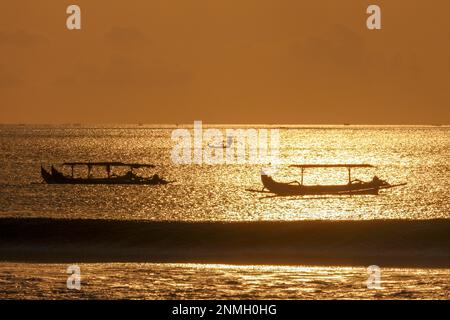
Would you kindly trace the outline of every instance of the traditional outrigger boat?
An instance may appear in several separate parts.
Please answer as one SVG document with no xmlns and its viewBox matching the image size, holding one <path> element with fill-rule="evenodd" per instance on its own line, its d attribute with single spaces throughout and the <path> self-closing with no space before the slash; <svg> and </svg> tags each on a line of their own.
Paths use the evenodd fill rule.
<svg viewBox="0 0 450 320">
<path fill-rule="evenodd" d="M 166 184 L 171 182 L 169 182 L 155 174 L 150 177 L 143 177 L 138 175 L 133 172 L 133 169 L 146 168 L 154 168 L 156 165 L 148 164 L 113 162 L 67 162 L 62 164 L 63 167 L 67 166 L 71 167 L 71 175 L 68 176 L 59 171 L 52 165 L 50 173 L 41 164 L 41 175 L 45 182 L 49 184 L 127 184 L 150 185 Z M 87 177 L 74 177 L 74 168 L 77 166 L 86 166 L 88 170 Z M 108 177 L 92 177 L 92 167 L 104 167 Z M 113 167 L 124 167 L 129 169 L 125 175 L 117 175 L 112 173 Z"/>
<path fill-rule="evenodd" d="M 264 187 L 260 190 L 248 190 L 266 193 L 271 193 L 278 196 L 311 195 L 377 195 L 381 189 L 386 189 L 406 185 L 406 183 L 392 185 L 385 181 L 380 179 L 376 175 L 370 182 L 365 182 L 358 179 L 352 180 L 351 173 L 351 168 L 371 168 L 375 166 L 368 164 L 299 164 L 289 166 L 301 169 L 301 181 L 294 181 L 286 183 L 275 181 L 270 175 L 265 172 L 261 172 L 261 179 Z M 303 185 L 303 176 L 306 168 L 346 168 L 348 171 L 348 183 L 340 185 Z"/>
</svg>

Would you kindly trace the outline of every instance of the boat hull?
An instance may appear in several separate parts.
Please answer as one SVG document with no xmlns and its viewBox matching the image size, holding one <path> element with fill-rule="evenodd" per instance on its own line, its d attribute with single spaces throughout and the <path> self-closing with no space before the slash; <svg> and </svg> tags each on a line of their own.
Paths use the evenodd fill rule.
<svg viewBox="0 0 450 320">
<path fill-rule="evenodd" d="M 41 175 L 44 181 L 48 184 L 75 184 L 98 185 L 115 185 L 119 184 L 136 185 L 157 185 L 170 183 L 162 178 L 157 180 L 150 178 L 130 179 L 126 177 L 100 178 L 76 178 L 68 177 L 64 175 L 52 167 L 51 173 L 42 167 L 41 168 Z"/>
<path fill-rule="evenodd" d="M 381 185 L 371 182 L 364 182 L 341 185 L 303 185 L 299 183 L 285 183 L 277 182 L 267 175 L 262 175 L 261 178 L 264 188 L 273 193 L 279 195 L 377 195 Z"/>
</svg>

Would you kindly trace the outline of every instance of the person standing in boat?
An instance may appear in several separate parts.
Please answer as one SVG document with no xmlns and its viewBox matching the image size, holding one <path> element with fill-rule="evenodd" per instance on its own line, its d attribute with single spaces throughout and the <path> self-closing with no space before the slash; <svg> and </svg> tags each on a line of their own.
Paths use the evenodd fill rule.
<svg viewBox="0 0 450 320">
<path fill-rule="evenodd" d="M 390 184 L 384 180 L 380 179 L 375 175 L 372 180 L 372 183 L 377 186 L 390 186 Z"/>
<path fill-rule="evenodd" d="M 158 174 L 154 174 L 152 177 L 152 179 L 151 179 L 153 183 L 157 183 L 161 182 L 161 179 Z"/>
</svg>

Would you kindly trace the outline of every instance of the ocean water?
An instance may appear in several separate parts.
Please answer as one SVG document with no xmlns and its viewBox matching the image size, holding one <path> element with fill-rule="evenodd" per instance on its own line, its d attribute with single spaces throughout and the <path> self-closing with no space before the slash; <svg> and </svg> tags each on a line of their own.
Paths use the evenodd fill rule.
<svg viewBox="0 0 450 320">
<path fill-rule="evenodd" d="M 280 157 L 283 164 L 306 163 L 368 163 L 378 166 L 373 169 L 358 169 L 351 172 L 354 178 L 370 180 L 375 174 L 391 183 L 407 182 L 406 186 L 385 191 L 378 196 L 348 196 L 277 198 L 260 199 L 262 195 L 246 192 L 248 188 L 261 189 L 260 174 L 262 165 L 175 165 L 171 159 L 171 151 L 175 143 L 170 139 L 174 127 L 152 126 L 109 127 L 98 126 L 0 126 L 1 155 L 0 162 L 0 217 L 96 218 L 154 220 L 213 221 L 300 220 L 323 219 L 429 219 L 450 217 L 449 187 L 450 127 L 367 127 L 355 126 L 289 127 L 280 129 Z M 157 169 L 146 173 L 157 173 L 169 180 L 177 180 L 174 184 L 162 186 L 124 186 L 44 185 L 40 176 L 40 165 L 59 164 L 66 161 L 114 161 L 154 163 Z M 344 169 L 321 169 L 305 171 L 305 183 L 346 183 L 348 172 Z M 299 169 L 280 166 L 273 178 L 282 181 L 291 181 L 300 177 Z"/>
<path fill-rule="evenodd" d="M 0 299 L 168 299 L 450 299 L 450 269 L 381 268 L 380 286 L 376 288 L 367 288 L 368 274 L 366 268 L 358 267 L 278 266 L 201 264 L 117 263 L 91 264 L 79 264 L 81 281 L 80 291 L 66 288 L 68 264 L 26 264 L 0 263 Z"/>
<path fill-rule="evenodd" d="M 262 165 L 174 165 L 170 156 L 174 143 L 170 138 L 175 126 L 102 126 L 62 125 L 56 126 L 0 125 L 0 217 L 3 224 L 11 223 L 17 230 L 9 230 L 0 247 L 0 298 L 77 298 L 211 299 L 218 298 L 329 299 L 391 299 L 449 299 L 450 259 L 448 255 L 449 238 L 441 231 L 448 227 L 446 222 L 450 217 L 449 187 L 450 127 L 340 126 L 286 126 L 280 129 L 280 156 L 282 164 L 274 174 L 276 181 L 291 181 L 300 177 L 300 172 L 286 165 L 298 163 L 371 163 L 377 168 L 352 170 L 353 179 L 370 180 L 375 174 L 393 184 L 407 182 L 406 186 L 383 191 L 378 196 L 268 197 L 245 190 L 261 188 L 260 175 Z M 412 227 L 392 237 L 396 242 L 391 257 L 418 249 L 414 254 L 434 253 L 437 249 L 440 268 L 419 268 L 415 265 L 392 268 L 382 267 L 382 289 L 372 290 L 366 288 L 367 270 L 365 265 L 346 266 L 330 265 L 277 265 L 245 265 L 236 261 L 230 264 L 161 263 L 111 262 L 85 263 L 72 259 L 82 267 L 82 290 L 74 292 L 65 287 L 67 263 L 61 264 L 56 255 L 47 263 L 41 264 L 14 256 L 15 250 L 39 239 L 41 252 L 53 252 L 55 244 L 29 235 L 20 238 L 21 220 L 10 222 L 5 218 L 45 218 L 44 223 L 57 219 L 102 219 L 98 227 L 92 221 L 87 224 L 107 233 L 106 220 L 164 222 L 214 223 L 267 222 L 305 221 L 308 227 L 308 220 L 351 220 L 382 221 L 384 235 L 388 238 L 392 231 L 391 219 L 409 221 L 439 219 L 422 230 Z M 156 173 L 175 183 L 162 186 L 129 186 L 48 185 L 43 183 L 40 174 L 40 165 L 60 164 L 67 161 L 114 161 L 154 163 L 157 169 L 143 174 Z M 305 171 L 305 184 L 347 182 L 347 170 L 321 169 Z M 375 246 L 352 227 L 339 249 L 351 255 L 364 250 Z M 397 243 L 414 234 L 424 235 L 411 245 Z M 121 239 L 116 237 L 114 250 L 125 250 Z M 386 249 L 390 243 L 377 242 L 377 234 L 372 232 L 370 238 Z M 96 239 L 96 234 L 76 239 L 92 239 L 108 243 L 111 239 Z M 433 228 L 438 228 L 441 236 L 433 237 Z M 337 238 L 342 229 L 337 229 L 331 233 Z M 294 256 L 298 257 L 297 248 L 289 248 Z M 82 247 L 95 253 L 100 248 Z M 167 240 L 176 248 L 177 239 Z M 127 245 L 136 245 L 136 239 L 131 239 Z M 233 126 L 214 126 L 222 130 Z M 135 233 L 132 228 L 124 236 Z M 285 229 L 278 228 L 276 232 L 283 233 Z M 277 127 L 258 126 L 260 129 Z M 7 251 L 9 258 L 1 257 Z M 296 241 L 303 240 L 290 235 Z M 384 256 L 378 250 L 377 257 Z M 75 174 L 86 174 L 80 170 Z"/>
</svg>

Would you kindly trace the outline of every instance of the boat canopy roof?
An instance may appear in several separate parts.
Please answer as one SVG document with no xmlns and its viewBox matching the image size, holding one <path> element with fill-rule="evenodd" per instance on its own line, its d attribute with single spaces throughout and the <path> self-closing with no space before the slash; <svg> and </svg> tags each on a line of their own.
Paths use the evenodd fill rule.
<svg viewBox="0 0 450 320">
<path fill-rule="evenodd" d="M 111 166 L 137 168 L 153 168 L 156 166 L 152 164 L 131 163 L 115 162 L 66 162 L 62 165 L 66 166 L 86 165 L 89 166 L 104 166 L 106 167 Z"/>
<path fill-rule="evenodd" d="M 375 166 L 368 164 L 292 164 L 294 165 L 290 165 L 290 167 L 303 168 L 364 168 L 375 167 Z"/>
</svg>

